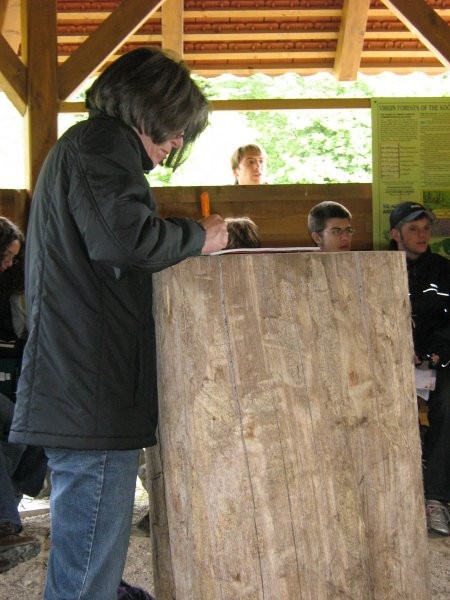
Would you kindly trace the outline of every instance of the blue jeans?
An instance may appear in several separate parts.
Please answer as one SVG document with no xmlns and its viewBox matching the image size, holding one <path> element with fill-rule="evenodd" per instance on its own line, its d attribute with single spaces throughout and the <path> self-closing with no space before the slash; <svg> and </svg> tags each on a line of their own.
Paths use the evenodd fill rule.
<svg viewBox="0 0 450 600">
<path fill-rule="evenodd" d="M 117 600 L 117 589 L 121 579 L 126 559 L 131 528 L 139 457 L 140 450 L 122 451 L 79 451 L 46 448 L 51 475 L 52 487 L 50 500 L 51 522 L 51 545 L 44 596 L 44 600 Z"/>
</svg>

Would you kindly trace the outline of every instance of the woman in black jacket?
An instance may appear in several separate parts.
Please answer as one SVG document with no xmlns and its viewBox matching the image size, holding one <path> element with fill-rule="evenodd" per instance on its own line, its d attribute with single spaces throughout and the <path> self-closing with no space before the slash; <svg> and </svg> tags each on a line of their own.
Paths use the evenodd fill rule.
<svg viewBox="0 0 450 600">
<path fill-rule="evenodd" d="M 87 93 L 88 118 L 66 131 L 49 154 L 40 173 L 32 201 L 27 236 L 26 267 L 26 289 L 29 330 L 17 395 L 17 403 L 10 435 L 11 442 L 44 445 L 52 475 L 51 510 L 51 545 L 44 600 L 111 600 L 116 597 L 128 546 L 140 449 L 155 444 L 157 404 L 155 337 L 152 309 L 152 274 L 194 255 L 222 249 L 227 243 L 226 225 L 220 215 L 213 215 L 199 222 L 186 218 L 159 219 L 156 205 L 144 173 L 162 162 L 173 169 L 182 162 L 185 152 L 207 125 L 210 105 L 191 78 L 186 66 L 156 49 L 139 48 L 121 56 L 107 67 Z"/>
</svg>

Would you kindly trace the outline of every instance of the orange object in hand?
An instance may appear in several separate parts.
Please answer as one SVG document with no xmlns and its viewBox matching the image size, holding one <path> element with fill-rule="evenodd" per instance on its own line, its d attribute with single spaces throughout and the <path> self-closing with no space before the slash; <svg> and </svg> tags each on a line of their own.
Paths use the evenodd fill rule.
<svg viewBox="0 0 450 600">
<path fill-rule="evenodd" d="M 201 211 L 202 217 L 209 217 L 210 215 L 210 203 L 209 196 L 208 192 L 202 192 L 200 196 L 201 207 Z"/>
</svg>

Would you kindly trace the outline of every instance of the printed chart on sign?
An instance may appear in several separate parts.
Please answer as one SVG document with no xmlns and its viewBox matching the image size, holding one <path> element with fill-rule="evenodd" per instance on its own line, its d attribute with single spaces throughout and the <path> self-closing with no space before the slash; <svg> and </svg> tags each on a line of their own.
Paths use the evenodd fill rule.
<svg viewBox="0 0 450 600">
<path fill-rule="evenodd" d="M 450 161 L 450 98 L 377 98 L 372 100 L 373 156 L 373 224 L 375 248 L 387 248 L 389 236 L 389 214 L 398 203 L 411 200 L 419 202 L 434 212 L 438 220 L 433 230 L 432 250 L 450 257 L 450 172 L 448 168 Z"/>
</svg>

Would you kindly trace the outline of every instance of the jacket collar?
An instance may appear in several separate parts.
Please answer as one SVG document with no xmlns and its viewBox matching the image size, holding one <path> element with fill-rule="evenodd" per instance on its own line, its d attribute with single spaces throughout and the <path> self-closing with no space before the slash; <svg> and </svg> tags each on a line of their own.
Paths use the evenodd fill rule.
<svg viewBox="0 0 450 600">
<path fill-rule="evenodd" d="M 152 161 L 149 157 L 141 140 L 139 136 L 135 130 L 127 125 L 122 124 L 130 130 L 138 141 L 140 151 L 143 170 L 146 174 L 155 167 Z"/>
<path fill-rule="evenodd" d="M 99 117 L 101 118 L 110 119 L 118 124 L 123 127 L 132 134 L 137 141 L 139 147 L 141 158 L 142 167 L 144 172 L 147 173 L 155 167 L 153 163 L 146 152 L 143 144 L 139 136 L 135 130 L 131 127 L 119 119 L 108 116 L 107 114 L 97 109 L 89 109 L 89 118 Z"/>
</svg>

